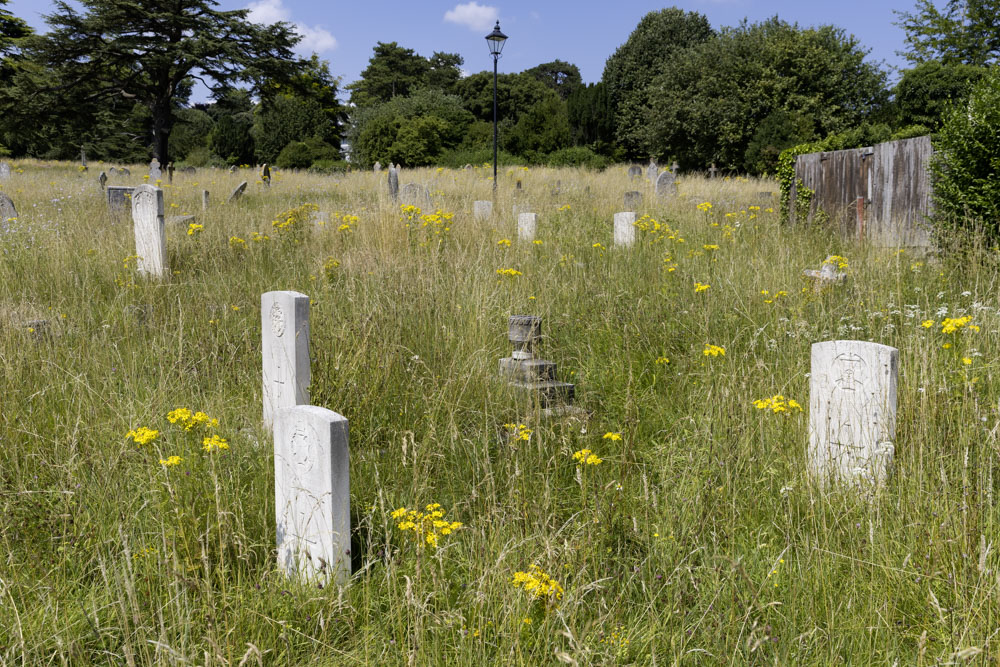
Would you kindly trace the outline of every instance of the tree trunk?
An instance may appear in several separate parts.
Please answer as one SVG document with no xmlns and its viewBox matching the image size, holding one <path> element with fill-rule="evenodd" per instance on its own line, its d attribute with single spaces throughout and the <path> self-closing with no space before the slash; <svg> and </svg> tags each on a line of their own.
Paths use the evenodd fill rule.
<svg viewBox="0 0 1000 667">
<path fill-rule="evenodd" d="M 168 148 L 169 135 L 172 129 L 173 120 L 170 99 L 155 101 L 151 108 L 152 117 L 153 155 L 165 168 L 169 161 Z"/>
</svg>

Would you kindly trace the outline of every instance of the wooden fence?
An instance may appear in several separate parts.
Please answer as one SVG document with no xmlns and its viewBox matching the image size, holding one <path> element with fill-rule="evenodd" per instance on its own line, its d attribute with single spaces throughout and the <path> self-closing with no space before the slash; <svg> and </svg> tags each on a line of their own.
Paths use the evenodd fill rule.
<svg viewBox="0 0 1000 667">
<path fill-rule="evenodd" d="M 930 138 L 926 136 L 878 144 L 872 147 L 799 155 L 795 165 L 796 182 L 792 187 L 790 199 L 790 217 L 793 222 L 803 219 L 812 222 L 820 209 L 825 212 L 831 224 L 837 225 L 844 234 L 863 237 L 876 245 L 891 247 L 929 247 L 931 243 L 926 217 L 930 210 L 931 187 L 928 166 L 932 151 Z M 798 181 L 814 192 L 808 211 L 797 210 L 796 203 Z"/>
</svg>

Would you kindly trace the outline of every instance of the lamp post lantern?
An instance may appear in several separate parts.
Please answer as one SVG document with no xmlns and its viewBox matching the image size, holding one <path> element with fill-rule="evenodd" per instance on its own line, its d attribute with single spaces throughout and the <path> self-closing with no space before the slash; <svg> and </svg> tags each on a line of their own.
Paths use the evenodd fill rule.
<svg viewBox="0 0 1000 667">
<path fill-rule="evenodd" d="M 485 38 L 488 43 L 489 49 L 494 61 L 493 99 L 493 189 L 495 194 L 497 189 L 497 158 L 498 154 L 497 143 L 497 64 L 506 40 L 507 36 L 500 31 L 499 21 L 497 20 L 494 30 Z"/>
</svg>

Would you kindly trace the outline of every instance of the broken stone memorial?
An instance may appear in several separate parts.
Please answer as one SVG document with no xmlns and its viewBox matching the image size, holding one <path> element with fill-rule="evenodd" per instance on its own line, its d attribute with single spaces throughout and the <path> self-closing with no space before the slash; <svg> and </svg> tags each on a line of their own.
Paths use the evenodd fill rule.
<svg viewBox="0 0 1000 667">
<path fill-rule="evenodd" d="M 474 218 L 477 220 L 484 220 L 490 218 L 492 215 L 492 209 L 493 205 L 492 201 L 475 201 L 473 206 Z"/>
<path fill-rule="evenodd" d="M 642 173 L 642 168 L 638 165 L 631 165 L 628 170 L 628 176 L 630 180 L 634 180 L 641 177 Z"/>
<path fill-rule="evenodd" d="M 0 192 L 0 223 L 3 223 L 7 221 L 18 217 L 17 211 L 11 198 L 3 192 Z"/>
<path fill-rule="evenodd" d="M 238 202 L 241 197 L 246 189 L 247 185 L 247 181 L 244 181 L 237 186 L 231 194 L 228 201 L 230 204 Z"/>
<path fill-rule="evenodd" d="M 281 408 L 308 404 L 311 378 L 309 351 L 309 325 L 310 309 L 308 296 L 294 291 L 272 291 L 261 295 L 263 419 L 266 426 L 272 426 L 275 414 Z"/>
<path fill-rule="evenodd" d="M 271 174 L 269 166 L 266 162 L 262 167 L 261 174 L 261 181 L 265 187 L 269 187 L 271 180 Z"/>
<path fill-rule="evenodd" d="M 137 270 L 139 274 L 158 278 L 168 276 L 166 245 L 163 191 L 151 185 L 144 184 L 136 187 L 132 194 L 132 212 L 137 260 Z"/>
<path fill-rule="evenodd" d="M 643 199 L 642 194 L 638 191 L 626 191 L 623 198 L 624 210 L 627 211 L 636 212 L 642 204 Z"/>
<path fill-rule="evenodd" d="M 522 212 L 517 215 L 517 222 L 518 240 L 526 242 L 533 242 L 535 237 L 537 226 L 537 214 L 530 212 Z"/>
<path fill-rule="evenodd" d="M 613 244 L 617 247 L 630 247 L 634 245 L 636 238 L 636 228 L 634 224 L 636 220 L 636 212 L 620 212 L 614 214 L 613 223 Z"/>
<path fill-rule="evenodd" d="M 348 420 L 333 411 L 317 406 L 301 405 L 279 409 L 275 416 L 274 433 L 274 448 L 277 558 L 279 566 L 290 576 L 306 581 L 333 582 L 341 586 L 347 583 L 351 574 L 350 535 L 349 437 Z"/>
<path fill-rule="evenodd" d="M 539 400 L 541 407 L 546 408 L 558 403 L 571 403 L 574 396 L 574 384 L 556 381 L 556 366 L 554 362 L 538 358 L 535 353 L 535 348 L 541 337 L 541 318 L 536 316 L 522 315 L 510 316 L 508 323 L 508 339 L 515 346 L 511 357 L 499 359 L 499 369 L 501 378 L 507 380 L 511 386 L 528 393 Z"/>
<path fill-rule="evenodd" d="M 398 199 L 399 192 L 398 173 L 390 164 L 388 171 L 388 190 L 391 198 L 394 201 Z"/>
<path fill-rule="evenodd" d="M 893 463 L 897 404 L 898 349 L 880 344 L 861 341 L 838 340 L 813 344 L 811 353 L 809 442 L 808 455 L 810 474 L 822 484 L 830 481 L 857 484 L 877 485 L 883 483 Z"/>
<path fill-rule="evenodd" d="M 429 210 L 432 206 L 429 192 L 427 188 L 413 183 L 406 183 L 400 189 L 400 199 L 404 205 L 411 205 L 419 207 L 423 210 Z"/>
<path fill-rule="evenodd" d="M 0 180 L 9 180 L 11 173 L 10 165 L 5 162 L 0 162 Z"/>
<path fill-rule="evenodd" d="M 161 168 L 158 159 L 154 158 L 150 161 L 149 172 L 149 177 L 150 181 L 155 182 L 162 179 L 162 175 Z"/>
<path fill-rule="evenodd" d="M 134 188 L 130 186 L 107 186 L 106 193 L 109 210 L 112 213 L 122 213 L 131 208 L 130 200 L 132 196 Z"/>
<path fill-rule="evenodd" d="M 807 269 L 803 271 L 804 275 L 814 280 L 814 288 L 818 291 L 828 286 L 846 283 L 847 273 L 839 270 L 842 258 L 835 255 L 830 255 L 823 263 L 820 269 Z"/>
<path fill-rule="evenodd" d="M 663 197 L 676 195 L 677 191 L 674 174 L 669 171 L 665 171 L 660 174 L 655 183 L 655 193 L 657 197 Z"/>
<path fill-rule="evenodd" d="M 97 179 L 102 191 L 105 189 L 108 180 L 108 176 L 106 172 L 102 171 Z"/>
</svg>

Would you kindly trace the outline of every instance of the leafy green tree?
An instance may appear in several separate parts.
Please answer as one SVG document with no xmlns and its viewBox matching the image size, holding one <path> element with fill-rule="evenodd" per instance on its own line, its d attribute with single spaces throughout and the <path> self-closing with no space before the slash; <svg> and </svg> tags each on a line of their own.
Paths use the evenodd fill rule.
<svg viewBox="0 0 1000 667">
<path fill-rule="evenodd" d="M 0 59 L 14 50 L 18 40 L 31 35 L 33 31 L 23 19 L 16 17 L 10 12 L 2 7 L 8 4 L 8 0 L 0 0 Z M 2 68 L 0 68 L 0 73 L 2 73 Z"/>
<path fill-rule="evenodd" d="M 539 162 L 547 154 L 569 146 L 571 142 L 571 135 L 565 102 L 555 95 L 534 105 L 520 117 L 513 129 L 504 137 L 503 148 L 509 152 L 527 157 L 530 161 Z"/>
<path fill-rule="evenodd" d="M 499 74 L 497 80 L 497 103 L 499 120 L 516 124 L 521 115 L 540 102 L 556 96 L 548 86 L 527 72 L 517 74 Z M 456 92 L 462 98 L 464 105 L 477 119 L 491 123 L 493 119 L 493 72 L 482 71 L 463 78 L 456 86 Z"/>
<path fill-rule="evenodd" d="M 944 63 L 932 60 L 921 63 L 914 67 L 904 71 L 894 90 L 896 117 L 896 124 L 901 127 L 920 125 L 934 131 L 941 125 L 944 115 L 952 103 L 964 99 L 986 72 L 985 68 L 959 63 Z"/>
<path fill-rule="evenodd" d="M 245 112 L 229 115 L 221 115 L 216 122 L 210 136 L 210 146 L 213 152 L 230 165 L 252 164 L 254 160 L 254 140 L 252 134 L 253 118 L 251 113 Z"/>
<path fill-rule="evenodd" d="M 567 113 L 574 145 L 581 146 L 588 146 L 600 154 L 611 156 L 615 151 L 614 120 L 613 115 L 614 111 L 607 90 L 607 86 L 602 82 L 579 87 L 567 97 Z"/>
<path fill-rule="evenodd" d="M 771 171 L 776 167 L 779 156 L 783 150 L 815 139 L 813 119 L 802 113 L 778 109 L 768 115 L 757 127 L 745 153 L 745 163 L 747 170 L 752 173 L 761 173 Z"/>
<path fill-rule="evenodd" d="M 174 127 L 169 140 L 169 153 L 173 156 L 175 161 L 185 160 L 192 151 L 198 148 L 207 147 L 209 137 L 214 126 L 211 116 L 204 109 L 190 108 L 183 108 L 175 111 Z"/>
<path fill-rule="evenodd" d="M 565 100 L 574 92 L 583 86 L 581 76 L 577 66 L 560 60 L 556 60 L 551 62 L 538 65 L 523 72 L 541 82 L 558 94 L 561 99 Z"/>
<path fill-rule="evenodd" d="M 907 49 L 898 53 L 916 64 L 937 60 L 945 64 L 963 64 L 981 66 L 995 63 L 1000 55 L 1000 0 L 947 0 L 942 10 L 931 0 L 917 0 L 914 12 L 894 11 L 900 19 L 896 24 L 905 30 Z"/>
<path fill-rule="evenodd" d="M 290 50 L 299 39 L 288 24 L 259 25 L 247 21 L 248 9 L 218 11 L 214 0 L 79 0 L 82 12 L 62 0 L 57 0 L 55 13 L 44 16 L 52 31 L 31 45 L 38 59 L 59 72 L 68 85 L 85 89 L 89 97 L 97 99 L 124 98 L 141 102 L 150 112 L 153 153 L 162 162 L 169 161 L 169 137 L 173 127 L 176 98 L 184 83 L 194 76 L 212 82 L 217 89 L 241 80 L 258 86 L 266 80 L 282 80 L 291 76 L 300 66 Z"/>
<path fill-rule="evenodd" d="M 429 59 L 429 68 L 424 82 L 426 87 L 440 90 L 446 93 L 454 93 L 457 82 L 461 79 L 461 67 L 464 63 L 464 59 L 458 54 L 439 52 L 434 52 Z"/>
<path fill-rule="evenodd" d="M 677 54 L 692 46 L 703 43 L 715 35 L 707 18 L 699 13 L 670 8 L 646 14 L 623 45 L 606 61 L 602 81 L 607 87 L 614 113 L 617 141 L 630 159 L 645 155 L 646 149 L 644 122 L 650 104 L 648 98 L 649 85 L 656 76 L 672 66 Z"/>
</svg>

